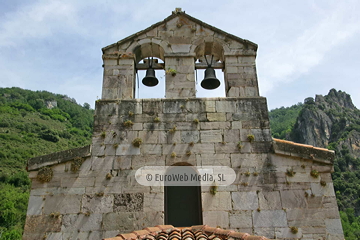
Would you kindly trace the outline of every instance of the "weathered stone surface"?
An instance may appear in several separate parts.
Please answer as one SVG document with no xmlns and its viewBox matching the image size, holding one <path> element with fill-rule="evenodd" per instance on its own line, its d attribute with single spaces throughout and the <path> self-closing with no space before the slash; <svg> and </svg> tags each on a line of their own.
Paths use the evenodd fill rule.
<svg viewBox="0 0 360 240">
<path fill-rule="evenodd" d="M 203 211 L 203 222 L 210 226 L 221 226 L 226 229 L 229 224 L 229 213 L 226 211 Z"/>
<path fill-rule="evenodd" d="M 305 191 L 299 190 L 290 190 L 288 191 L 281 191 L 280 193 L 282 202 L 282 206 L 285 208 L 305 208 L 307 204 L 306 205 Z"/>
<path fill-rule="evenodd" d="M 108 231 L 113 231 L 115 230 L 121 232 L 128 232 L 133 230 L 131 229 L 141 229 L 147 226 L 154 226 L 164 224 L 164 217 L 163 213 L 157 212 L 118 212 L 116 213 L 110 213 L 104 214 L 103 218 L 102 229 Z"/>
<path fill-rule="evenodd" d="M 29 199 L 27 214 L 27 216 L 34 215 L 41 215 L 42 213 L 42 209 L 44 205 L 44 200 L 42 196 L 30 196 Z"/>
<path fill-rule="evenodd" d="M 259 192 L 258 196 L 259 202 L 259 207 L 261 210 L 278 209 L 282 209 L 281 201 L 280 197 L 280 193 L 277 191 L 273 191 L 275 192 Z"/>
<path fill-rule="evenodd" d="M 233 192 L 232 194 L 231 192 L 233 207 L 234 210 L 257 210 L 255 209 L 259 208 L 258 199 L 256 192 Z"/>
<path fill-rule="evenodd" d="M 202 130 L 204 131 L 200 131 L 200 138 L 202 143 L 211 142 L 222 142 L 222 131 L 220 130 Z"/>
<path fill-rule="evenodd" d="M 112 195 L 104 195 L 104 192 L 98 192 L 97 194 L 91 195 L 83 195 L 82 200 L 82 206 L 81 211 L 85 213 L 87 212 L 96 213 L 103 213 L 112 212 L 113 208 L 114 200 L 114 196 Z"/>
<path fill-rule="evenodd" d="M 181 142 L 184 143 L 188 143 L 192 142 L 195 143 L 199 142 L 199 131 L 181 131 Z"/>
<path fill-rule="evenodd" d="M 234 212 L 230 212 L 230 227 L 231 229 L 238 228 L 252 228 L 252 216 L 251 211 L 232 211 Z"/>
<path fill-rule="evenodd" d="M 325 219 L 325 221 L 326 229 L 327 233 L 332 234 L 342 234 L 343 232 L 342 228 L 341 221 L 340 219 Z"/>
<path fill-rule="evenodd" d="M 123 194 L 114 194 L 114 200 L 113 211 L 116 212 L 136 212 L 141 211 L 143 210 L 144 200 L 144 194 L 142 193 L 125 193 Z"/>
<path fill-rule="evenodd" d="M 73 213 L 78 213 L 80 212 L 81 200 L 82 196 L 80 195 L 57 195 L 51 196 L 51 195 L 46 197 L 45 204 L 44 203 L 43 213 L 48 215 L 55 212 L 58 212 L 62 214 Z"/>
<path fill-rule="evenodd" d="M 209 193 L 202 193 L 202 206 L 205 212 L 206 211 L 215 211 L 222 210 L 226 211 L 231 210 L 232 206 L 231 205 L 231 199 L 230 192 L 218 192 L 214 195 L 208 192 Z"/>
<path fill-rule="evenodd" d="M 287 227 L 286 212 L 283 210 L 261 210 L 260 212 L 256 211 L 253 211 L 253 219 L 254 227 Z"/>
<path fill-rule="evenodd" d="M 41 238 L 45 232 L 60 232 L 61 228 L 62 216 L 56 217 L 52 217 L 48 215 L 35 215 L 31 216 L 27 216 L 26 218 L 26 222 L 24 230 L 27 234 L 40 233 Z"/>
<path fill-rule="evenodd" d="M 80 214 L 67 214 L 63 216 L 62 226 L 61 228 L 61 232 L 69 232 L 86 231 L 96 231 L 101 230 L 102 214 L 98 213 L 84 213 Z"/>
</svg>

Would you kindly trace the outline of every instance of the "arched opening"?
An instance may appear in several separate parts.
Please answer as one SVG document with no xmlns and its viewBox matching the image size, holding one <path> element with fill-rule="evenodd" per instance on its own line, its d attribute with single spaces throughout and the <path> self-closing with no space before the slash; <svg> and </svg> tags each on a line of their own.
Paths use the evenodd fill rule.
<svg viewBox="0 0 360 240">
<path fill-rule="evenodd" d="M 164 64 L 163 60 L 155 57 L 153 57 L 150 61 L 153 61 L 153 67 L 155 67 L 155 75 L 159 82 L 156 86 L 150 86 L 152 87 L 146 86 L 143 82 L 143 80 L 146 75 L 147 70 L 149 65 L 149 59 L 150 58 L 143 59 L 137 64 L 135 84 L 135 98 L 139 99 L 146 98 L 164 98 L 165 96 L 165 71 L 163 67 L 162 69 L 159 67 L 164 66 Z"/>
<path fill-rule="evenodd" d="M 165 196 L 165 224 L 172 225 L 176 227 L 183 227 L 203 224 L 202 217 L 201 192 L 201 188 L 200 183 L 195 186 L 173 186 L 165 182 L 164 192 Z M 168 175 L 175 174 L 179 173 L 175 166 L 174 168 L 170 168 L 166 173 Z M 197 174 L 196 170 L 190 166 L 186 170 L 186 174 Z"/>
<path fill-rule="evenodd" d="M 198 45 L 195 49 L 196 59 L 195 63 L 196 89 L 196 97 L 226 97 L 225 91 L 224 72 L 223 73 L 224 67 L 224 57 L 223 55 L 224 51 L 222 46 L 220 43 L 213 41 L 215 42 L 204 42 Z M 205 77 L 205 71 L 209 65 L 215 70 L 216 79 L 220 80 L 220 86 L 212 90 L 204 89 L 201 85 Z"/>
<path fill-rule="evenodd" d="M 151 42 L 148 42 L 136 47 L 133 52 L 134 52 L 136 65 L 135 67 L 136 71 L 135 84 L 134 94 L 135 98 L 164 98 L 165 94 L 165 81 L 164 58 L 164 52 L 163 48 L 159 45 Z M 143 80 L 149 68 L 155 69 L 155 75 L 159 83 L 155 86 L 147 86 L 146 83 L 144 84 Z"/>
</svg>

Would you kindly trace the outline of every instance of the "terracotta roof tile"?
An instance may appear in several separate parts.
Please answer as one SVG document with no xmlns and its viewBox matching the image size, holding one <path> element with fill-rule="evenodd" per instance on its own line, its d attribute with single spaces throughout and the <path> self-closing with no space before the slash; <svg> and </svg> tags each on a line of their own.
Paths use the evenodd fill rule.
<svg viewBox="0 0 360 240">
<path fill-rule="evenodd" d="M 159 225 L 155 227 L 148 227 L 142 230 L 134 231 L 132 233 L 120 234 L 114 238 L 108 238 L 105 240 L 265 240 L 269 238 L 258 236 L 253 236 L 247 233 L 237 232 L 231 230 L 227 230 L 219 228 L 216 228 L 205 225 L 201 225 L 189 227 L 185 227 L 177 228 L 171 225 Z"/>
</svg>

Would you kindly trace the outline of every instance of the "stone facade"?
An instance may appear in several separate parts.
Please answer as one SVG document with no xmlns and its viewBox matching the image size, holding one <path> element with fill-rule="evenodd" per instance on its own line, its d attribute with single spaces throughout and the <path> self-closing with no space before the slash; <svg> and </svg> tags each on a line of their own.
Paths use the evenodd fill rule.
<svg viewBox="0 0 360 240">
<path fill-rule="evenodd" d="M 327 150 L 271 138 L 266 99 L 259 96 L 255 65 L 256 44 L 233 36 L 199 21 L 180 11 L 176 11 L 167 19 L 104 49 L 104 75 L 102 99 L 96 102 L 94 130 L 92 145 L 82 148 L 30 159 L 28 165 L 29 174 L 32 182 L 27 218 L 23 239 L 98 239 L 115 236 L 119 232 L 129 232 L 164 223 L 164 188 L 139 185 L 136 181 L 134 171 L 144 166 L 170 166 L 177 163 L 188 163 L 194 166 L 229 166 L 236 172 L 237 178 L 231 186 L 219 186 L 215 195 L 210 193 L 210 187 L 201 186 L 201 194 L 203 223 L 210 226 L 236 230 L 275 239 L 344 239 L 331 176 L 334 152 Z M 164 60 L 164 68 L 177 69 L 177 76 L 166 75 L 166 99 L 134 99 L 134 72 L 138 62 L 149 55 L 149 46 L 153 46 L 152 55 Z M 195 98 L 194 70 L 196 66 L 195 60 L 200 58 L 205 54 L 211 54 L 220 59 L 217 64 L 224 67 L 226 98 Z M 41 182 L 39 177 L 46 167 L 52 170 L 51 181 Z M 134 139 L 142 139 L 139 147 L 133 146 Z"/>
</svg>

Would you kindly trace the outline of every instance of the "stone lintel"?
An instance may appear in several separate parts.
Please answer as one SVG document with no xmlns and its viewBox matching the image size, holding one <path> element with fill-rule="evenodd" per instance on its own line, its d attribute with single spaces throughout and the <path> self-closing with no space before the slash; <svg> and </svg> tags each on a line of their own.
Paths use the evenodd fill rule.
<svg viewBox="0 0 360 240">
<path fill-rule="evenodd" d="M 36 157 L 28 159 L 27 170 L 30 171 L 36 170 L 44 166 L 48 166 L 53 165 L 71 160 L 77 157 L 86 157 L 90 156 L 91 150 L 91 145 L 86 145 L 88 146 L 85 146 L 68 150 L 57 152 L 50 154 Z"/>
</svg>

